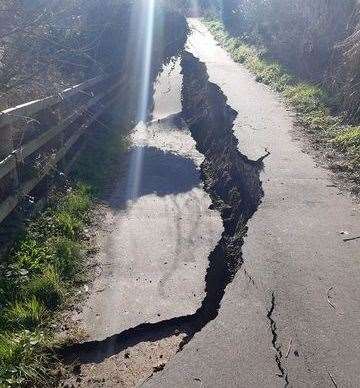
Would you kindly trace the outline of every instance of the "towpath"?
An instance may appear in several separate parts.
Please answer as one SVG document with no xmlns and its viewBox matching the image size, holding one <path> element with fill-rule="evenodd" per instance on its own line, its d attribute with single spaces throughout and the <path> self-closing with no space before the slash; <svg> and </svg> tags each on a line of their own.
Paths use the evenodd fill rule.
<svg viewBox="0 0 360 388">
<path fill-rule="evenodd" d="M 261 175 L 264 193 L 262 204 L 249 223 L 249 228 L 243 249 L 244 264 L 232 283 L 227 289 L 218 317 L 207 325 L 166 367 L 163 372 L 154 376 L 147 386 L 156 387 L 279 387 L 287 385 L 294 387 L 354 387 L 359 386 L 360 348 L 360 239 L 344 242 L 344 237 L 360 236 L 360 209 L 346 193 L 340 193 L 328 171 L 318 166 L 311 156 L 302 151 L 303 143 L 296 134 L 293 116 L 277 95 L 261 84 L 242 66 L 233 62 L 229 56 L 215 41 L 200 20 L 190 20 L 192 34 L 188 43 L 189 50 L 205 64 L 211 81 L 219 86 L 228 98 L 228 104 L 239 113 L 234 128 L 241 153 L 254 160 L 264 155 L 265 149 L 272 153 L 264 161 L 264 169 Z"/>
</svg>

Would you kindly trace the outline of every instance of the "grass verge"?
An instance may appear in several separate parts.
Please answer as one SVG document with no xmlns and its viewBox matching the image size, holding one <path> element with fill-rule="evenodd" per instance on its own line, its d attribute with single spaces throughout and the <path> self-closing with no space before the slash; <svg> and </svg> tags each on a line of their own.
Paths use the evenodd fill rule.
<svg viewBox="0 0 360 388">
<path fill-rule="evenodd" d="M 25 231 L 18 238 L 5 260 L 0 267 L 0 387 L 25 386 L 52 386 L 56 383 L 55 367 L 56 361 L 55 352 L 59 344 L 53 331 L 54 324 L 66 301 L 85 280 L 84 265 L 86 248 L 82 238 L 85 227 L 90 223 L 93 198 L 102 191 L 104 185 L 109 176 L 120 165 L 115 163 L 128 145 L 123 134 L 108 130 L 101 130 L 101 135 L 92 137 L 93 142 L 83 154 L 77 166 L 72 186 L 51 200 L 51 205 L 27 226 Z"/>
<path fill-rule="evenodd" d="M 53 352 L 56 346 L 51 330 L 51 321 L 74 286 L 82 280 L 82 263 L 83 259 L 82 248 L 80 241 L 82 229 L 89 221 L 89 212 L 91 205 L 91 197 L 89 187 L 83 184 L 79 184 L 73 189 L 69 189 L 64 198 L 59 198 L 42 214 L 28 225 L 25 232 L 20 236 L 1 267 L 0 280 L 0 304 L 1 308 L 0 327 L 0 386 L 45 385 L 49 384 L 48 366 L 54 361 Z"/>
<path fill-rule="evenodd" d="M 301 82 L 291 75 L 278 63 L 267 59 L 263 50 L 245 43 L 239 38 L 231 36 L 226 30 L 222 22 L 216 19 L 205 19 L 204 22 L 217 41 L 229 52 L 234 61 L 241 63 L 254 73 L 257 81 L 268 85 L 275 90 L 282 93 L 285 98 L 296 110 L 299 124 L 319 138 L 325 146 L 333 147 L 344 155 L 344 160 L 352 178 L 359 184 L 360 148 L 360 127 L 346 125 L 341 116 L 332 115 L 330 107 L 333 103 L 325 91 L 320 87 L 312 84 Z"/>
</svg>

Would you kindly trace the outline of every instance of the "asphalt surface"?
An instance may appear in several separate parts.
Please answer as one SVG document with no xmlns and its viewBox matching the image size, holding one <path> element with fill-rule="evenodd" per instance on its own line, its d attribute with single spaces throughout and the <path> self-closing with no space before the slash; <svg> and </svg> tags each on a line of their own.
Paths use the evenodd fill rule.
<svg viewBox="0 0 360 388">
<path fill-rule="evenodd" d="M 359 288 L 360 270 L 360 240 L 342 241 L 360 235 L 360 209 L 346 193 L 340 193 L 328 171 L 317 165 L 311 156 L 302 150 L 303 142 L 296 134 L 293 115 L 275 93 L 265 86 L 256 82 L 253 76 L 242 66 L 233 62 L 227 53 L 220 48 L 203 25 L 197 20 L 190 20 L 192 31 L 187 48 L 206 65 L 211 81 L 219 85 L 227 97 L 229 105 L 239 113 L 233 129 L 239 140 L 239 150 L 254 161 L 265 154 L 265 148 L 272 153 L 264 161 L 265 167 L 261 177 L 265 194 L 261 206 L 249 223 L 249 229 L 243 249 L 245 263 L 226 292 L 218 317 L 197 334 L 187 346 L 147 383 L 147 387 L 281 387 L 287 385 L 293 387 L 360 387 L 360 292 Z"/>
<path fill-rule="evenodd" d="M 223 229 L 221 217 L 218 212 L 210 209 L 211 199 L 203 188 L 200 176 L 200 167 L 203 157 L 195 148 L 195 143 L 188 129 L 182 127 L 177 115 L 181 110 L 181 93 L 182 79 L 179 62 L 166 66 L 156 83 L 152 116 L 153 122 L 147 127 L 140 124 L 133 131 L 131 137 L 132 146 L 128 154 L 128 169 L 115 182 L 106 219 L 107 233 L 100 243 L 100 250 L 97 256 L 100 269 L 99 275 L 94 282 L 78 319 L 89 340 L 102 340 L 144 323 L 153 323 L 180 316 L 193 314 L 200 306 L 205 294 L 205 276 L 208 263 L 208 256 L 219 240 Z"/>
</svg>

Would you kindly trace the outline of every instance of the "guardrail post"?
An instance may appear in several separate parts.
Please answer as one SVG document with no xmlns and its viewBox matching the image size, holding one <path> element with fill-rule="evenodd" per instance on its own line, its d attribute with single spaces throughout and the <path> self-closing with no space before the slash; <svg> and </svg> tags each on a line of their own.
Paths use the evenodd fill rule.
<svg viewBox="0 0 360 388">
<path fill-rule="evenodd" d="M 12 129 L 10 126 L 5 126 L 0 128 L 0 159 L 2 160 L 6 158 L 13 150 Z"/>
<path fill-rule="evenodd" d="M 58 153 L 65 145 L 65 141 L 66 142 L 64 131 L 62 131 L 59 135 Z M 66 155 L 64 155 L 64 156 L 58 163 L 59 168 L 61 173 L 64 173 L 66 166 Z M 58 110 L 56 114 L 57 118 L 57 122 L 61 122 L 62 116 L 61 118 L 61 114 Z"/>
<path fill-rule="evenodd" d="M 8 125 L 0 128 L 0 160 L 2 160 L 9 156 L 14 150 L 13 143 L 13 125 Z M 11 192 L 16 193 L 18 189 L 19 185 L 18 177 L 18 173 L 17 169 L 16 169 L 9 173 L 10 181 L 10 188 Z"/>
</svg>

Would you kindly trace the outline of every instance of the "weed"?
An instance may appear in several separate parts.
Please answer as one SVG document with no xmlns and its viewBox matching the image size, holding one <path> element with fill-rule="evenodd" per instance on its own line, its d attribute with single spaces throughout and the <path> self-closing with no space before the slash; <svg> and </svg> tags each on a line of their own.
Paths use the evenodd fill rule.
<svg viewBox="0 0 360 388">
<path fill-rule="evenodd" d="M 84 220 L 91 205 L 91 197 L 90 193 L 91 191 L 90 186 L 83 184 L 78 184 L 75 190 L 71 191 L 67 196 L 65 200 L 60 203 L 59 207 L 62 211 L 77 217 L 78 218 Z"/>
<path fill-rule="evenodd" d="M 301 83 L 296 85 L 285 88 L 284 94 L 291 104 L 296 108 L 298 112 L 308 114 L 314 111 L 319 110 L 326 111 L 326 107 L 327 97 L 324 91 L 320 88 L 316 86 L 303 83 Z"/>
<path fill-rule="evenodd" d="M 83 222 L 72 214 L 66 211 L 60 211 L 56 213 L 55 218 L 55 224 L 58 229 L 60 234 L 65 236 L 71 239 L 73 239 L 78 235 L 80 231 L 83 226 Z"/>
<path fill-rule="evenodd" d="M 330 116 L 327 112 L 327 110 L 317 109 L 319 110 L 315 110 L 308 114 L 304 114 L 298 117 L 301 124 L 310 131 L 320 133 L 326 137 L 330 137 L 334 135 L 334 131 L 341 127 L 342 119 L 338 117 L 334 116 Z"/>
<path fill-rule="evenodd" d="M 352 160 L 354 164 L 359 165 L 360 163 L 360 127 L 348 127 L 338 133 L 338 134 L 332 141 L 334 145 L 344 152 L 348 153 Z"/>
<path fill-rule="evenodd" d="M 36 270 L 40 268 L 42 264 L 46 263 L 49 258 L 49 253 L 46 246 L 38 243 L 38 241 L 31 238 L 28 239 L 24 239 L 19 246 L 15 254 L 16 263 L 20 269 L 23 268 L 29 271 Z"/>
<path fill-rule="evenodd" d="M 46 385 L 45 377 L 47 365 L 51 357 L 51 352 L 43 347 L 43 334 L 39 335 L 39 330 L 46 327 L 54 311 L 58 309 L 66 295 L 65 291 L 71 283 L 79 278 L 81 259 L 81 244 L 77 242 L 83 226 L 88 220 L 88 214 L 91 204 L 91 198 L 88 187 L 84 185 L 79 185 L 57 201 L 41 215 L 31 223 L 19 239 L 10 253 L 5 264 L 0 269 L 0 334 L 0 386 Z"/>
</svg>

